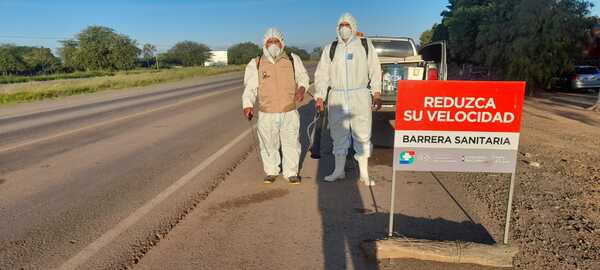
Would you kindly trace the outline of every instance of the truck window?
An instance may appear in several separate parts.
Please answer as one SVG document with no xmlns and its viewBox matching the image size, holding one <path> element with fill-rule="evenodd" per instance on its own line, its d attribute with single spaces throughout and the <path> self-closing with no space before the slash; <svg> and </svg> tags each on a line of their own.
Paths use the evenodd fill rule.
<svg viewBox="0 0 600 270">
<path fill-rule="evenodd" d="M 414 56 L 415 54 L 413 47 L 410 41 L 406 40 L 372 40 L 372 43 L 379 57 L 405 57 Z"/>
</svg>

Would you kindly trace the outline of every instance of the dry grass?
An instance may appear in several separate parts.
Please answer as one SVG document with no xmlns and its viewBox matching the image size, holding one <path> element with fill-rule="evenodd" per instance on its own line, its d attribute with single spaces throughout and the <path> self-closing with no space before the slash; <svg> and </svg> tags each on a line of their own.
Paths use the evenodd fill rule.
<svg viewBox="0 0 600 270">
<path fill-rule="evenodd" d="M 112 76 L 117 72 L 105 71 L 93 71 L 87 72 L 83 72 L 63 73 L 43 75 L 27 76 L 0 76 L 0 84 L 7 84 L 28 82 L 37 81 L 48 81 L 66 79 L 86 78 L 104 76 Z"/>
<path fill-rule="evenodd" d="M 113 76 L 66 80 L 62 80 L 39 82 L 33 82 L 5 85 L 0 88 L 0 104 L 16 103 L 62 97 L 86 93 L 92 93 L 104 90 L 113 89 L 120 89 L 143 86 L 195 77 L 213 75 L 238 71 L 242 71 L 245 66 L 235 65 L 220 67 L 196 67 L 162 70 L 158 71 L 154 70 L 150 70 L 138 73 L 121 74 L 117 74 Z"/>
</svg>

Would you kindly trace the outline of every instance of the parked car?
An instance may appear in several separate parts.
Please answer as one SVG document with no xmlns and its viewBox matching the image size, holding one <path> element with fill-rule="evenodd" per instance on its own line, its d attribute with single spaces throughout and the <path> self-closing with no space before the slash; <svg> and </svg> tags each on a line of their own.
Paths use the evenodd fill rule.
<svg viewBox="0 0 600 270">
<path fill-rule="evenodd" d="M 446 51 L 446 43 L 443 41 L 430 43 L 425 45 L 418 49 L 414 42 L 411 38 L 395 37 L 372 36 L 367 38 L 372 41 L 373 45 L 381 63 L 382 71 L 382 94 L 381 94 L 383 106 L 381 112 L 391 112 L 395 111 L 395 107 L 397 87 L 398 80 L 446 80 L 447 76 Z"/>
<path fill-rule="evenodd" d="M 600 69 L 594 66 L 576 66 L 573 72 L 559 78 L 558 79 L 553 87 L 574 90 L 586 91 L 592 89 L 596 90 L 600 89 Z"/>
</svg>

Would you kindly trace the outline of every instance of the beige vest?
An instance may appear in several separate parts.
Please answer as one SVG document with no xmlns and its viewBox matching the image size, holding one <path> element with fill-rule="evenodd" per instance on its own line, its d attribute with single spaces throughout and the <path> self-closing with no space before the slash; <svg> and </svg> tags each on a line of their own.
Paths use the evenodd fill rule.
<svg viewBox="0 0 600 270">
<path fill-rule="evenodd" d="M 286 54 L 284 53 L 276 59 L 274 64 L 269 61 L 264 55 L 262 59 L 261 58 L 258 72 L 259 78 L 258 96 L 259 100 L 259 107 L 261 112 L 274 113 L 288 112 L 296 109 L 295 98 L 295 94 L 297 86 L 295 80 L 293 65 Z"/>
</svg>

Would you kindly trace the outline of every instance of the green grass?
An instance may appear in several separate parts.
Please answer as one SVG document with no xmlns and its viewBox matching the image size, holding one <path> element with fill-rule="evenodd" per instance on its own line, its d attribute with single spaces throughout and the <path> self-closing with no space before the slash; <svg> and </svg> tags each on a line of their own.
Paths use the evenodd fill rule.
<svg viewBox="0 0 600 270">
<path fill-rule="evenodd" d="M 112 76 L 96 77 L 77 80 L 64 80 L 37 82 L 32 82 L 0 86 L 0 105 L 34 101 L 96 92 L 111 89 L 119 89 L 144 86 L 172 81 L 176 81 L 188 78 L 213 75 L 239 71 L 244 69 L 244 65 L 232 65 L 221 67 L 194 67 L 153 71 L 149 70 L 117 73 Z"/>
<path fill-rule="evenodd" d="M 90 72 L 85 72 L 63 73 L 46 75 L 30 76 L 0 76 L 0 84 L 7 84 L 28 82 L 35 81 L 49 81 L 63 79 L 88 78 L 92 77 L 107 76 L 111 76 L 115 74 L 115 72 L 103 71 L 92 71 Z"/>
</svg>

